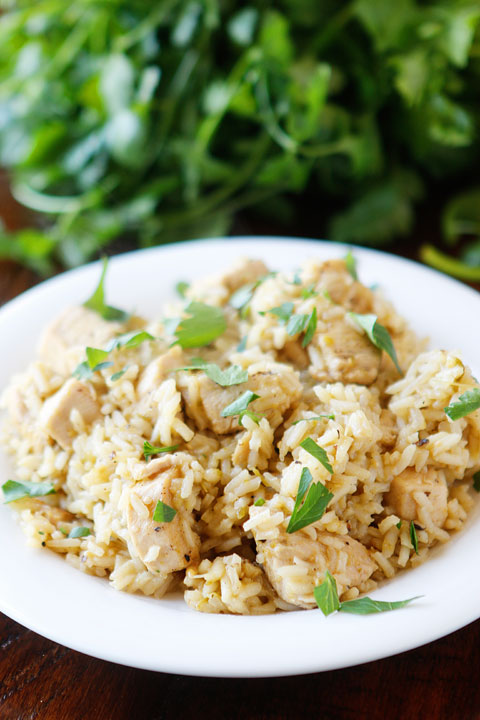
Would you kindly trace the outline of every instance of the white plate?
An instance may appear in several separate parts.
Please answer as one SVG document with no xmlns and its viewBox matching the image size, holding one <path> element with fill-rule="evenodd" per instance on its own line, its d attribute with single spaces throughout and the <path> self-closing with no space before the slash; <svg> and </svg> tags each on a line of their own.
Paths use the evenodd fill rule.
<svg viewBox="0 0 480 720">
<path fill-rule="evenodd" d="M 378 599 L 396 600 L 418 595 L 425 596 L 404 610 L 368 616 L 336 614 L 326 619 L 320 611 L 303 611 L 258 617 L 207 615 L 191 611 L 179 596 L 156 600 L 111 590 L 107 581 L 85 575 L 67 565 L 58 554 L 28 548 L 8 506 L 0 506 L 0 609 L 18 622 L 55 641 L 95 657 L 145 669 L 202 676 L 250 677 L 287 675 L 342 668 L 392 655 L 437 639 L 480 617 L 480 571 L 478 561 L 480 542 L 479 506 L 473 513 L 465 530 L 436 552 L 427 564 L 402 574 L 371 595 Z M 291 269 L 310 257 L 324 259 L 343 256 L 346 248 L 335 244 L 292 239 L 232 238 L 222 240 L 193 242 L 127 254 L 111 260 L 107 282 L 109 303 L 152 316 L 158 315 L 163 302 L 172 297 L 175 282 L 219 270 L 241 255 L 262 258 L 274 269 Z M 478 377 L 480 372 L 480 295 L 465 286 L 417 264 L 382 253 L 355 248 L 361 278 L 367 285 L 378 281 L 397 308 L 421 335 L 430 335 L 432 347 L 459 349 Z M 0 356 L 0 387 L 4 386 L 12 373 L 27 366 L 42 327 L 66 305 L 83 302 L 100 276 L 98 263 L 61 275 L 23 294 L 0 311 L 0 334 L 3 350 Z M 8 465 L 2 459 L 0 482 L 8 478 Z"/>
</svg>

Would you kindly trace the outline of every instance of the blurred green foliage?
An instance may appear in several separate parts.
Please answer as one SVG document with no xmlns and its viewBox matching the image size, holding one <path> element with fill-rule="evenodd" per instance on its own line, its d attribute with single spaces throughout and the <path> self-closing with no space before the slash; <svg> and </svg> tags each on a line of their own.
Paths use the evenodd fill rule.
<svg viewBox="0 0 480 720">
<path fill-rule="evenodd" d="M 44 274 L 57 262 L 70 267 L 92 258 L 121 234 L 131 233 L 141 247 L 188 237 L 208 236 L 227 232 L 235 212 L 252 204 L 286 217 L 300 192 L 314 199 L 317 215 L 330 217 L 330 237 L 337 240 L 378 245 L 410 231 L 417 203 L 432 181 L 472 171 L 479 159 L 480 5 L 477 1 L 358 0 L 347 3 L 330 0 L 288 0 L 242 3 L 231 0 L 75 0 L 67 4 L 64 0 L 0 2 L 5 13 L 0 17 L 0 165 L 10 168 L 14 195 L 21 203 L 39 213 L 37 228 L 16 233 L 0 233 L 0 254 L 20 260 Z M 479 190 L 458 200 L 445 213 L 445 228 L 448 241 L 455 241 L 467 221 L 480 238 Z M 478 245 L 465 259 L 478 263 Z"/>
</svg>

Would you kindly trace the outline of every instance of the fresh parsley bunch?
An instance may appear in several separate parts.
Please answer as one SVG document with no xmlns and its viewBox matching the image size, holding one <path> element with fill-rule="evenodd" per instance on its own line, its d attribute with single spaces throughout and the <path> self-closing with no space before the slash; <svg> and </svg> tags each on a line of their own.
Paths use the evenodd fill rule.
<svg viewBox="0 0 480 720">
<path fill-rule="evenodd" d="M 480 61 L 479 4 L 473 0 L 399 0 L 395 2 L 310 0 L 240 3 L 233 0 L 110 0 L 106 2 L 47 0 L 4 0 L 0 24 L 0 165 L 9 168 L 14 196 L 39 215 L 34 227 L 14 234 L 0 233 L 0 256 L 17 259 L 42 273 L 49 273 L 56 262 L 71 267 L 94 257 L 120 235 L 129 235 L 140 247 L 182 238 L 227 233 L 235 212 L 253 205 L 283 224 L 294 223 L 299 193 L 310 199 L 323 232 L 340 241 L 382 244 L 411 230 L 415 205 L 433 178 L 461 178 L 474 171 L 478 150 Z M 479 192 L 470 193 L 447 210 L 444 231 L 453 243 L 466 223 L 480 237 Z M 480 265 L 478 242 L 460 264 Z"/>
</svg>

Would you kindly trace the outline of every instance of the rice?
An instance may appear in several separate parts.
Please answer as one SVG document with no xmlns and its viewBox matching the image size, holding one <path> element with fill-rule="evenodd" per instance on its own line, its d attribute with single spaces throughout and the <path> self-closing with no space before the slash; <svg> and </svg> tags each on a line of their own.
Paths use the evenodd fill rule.
<svg viewBox="0 0 480 720">
<path fill-rule="evenodd" d="M 385 299 L 351 278 L 342 261 L 307 262 L 299 272 L 300 284 L 292 274 L 270 274 L 261 261 L 244 261 L 219 276 L 203 279 L 188 289 L 188 298 L 223 309 L 227 329 L 208 345 L 186 350 L 174 345 L 168 325 L 133 317 L 124 325 L 108 322 L 84 308 L 67 309 L 44 333 L 35 359 L 27 370 L 13 378 L 1 397 L 4 413 L 1 440 L 14 462 L 17 481 L 28 484 L 49 481 L 56 492 L 42 497 L 26 497 L 12 503 L 28 542 L 64 555 L 68 563 L 88 574 L 105 577 L 115 589 L 160 598 L 167 592 L 182 589 L 188 606 L 203 612 L 258 614 L 316 606 L 313 591 L 329 571 L 335 576 L 341 600 L 353 599 L 404 570 L 427 560 L 432 549 L 463 527 L 474 504 L 471 479 L 480 466 L 480 410 L 452 422 L 443 409 L 466 391 L 479 386 L 457 352 L 427 349 Z M 143 329 L 158 338 L 131 348 L 121 347 L 109 353 L 114 366 L 94 371 L 89 378 L 72 380 L 73 369 L 84 359 L 86 346 L 104 347 L 119 334 Z M 300 479 L 306 471 L 332 495 L 321 517 L 294 532 L 286 532 L 295 509 Z M 374 314 L 391 335 L 404 374 L 401 378 L 389 356 L 378 352 L 352 321 L 347 312 Z M 197 356 L 225 370 L 235 364 L 248 371 L 248 382 L 221 388 L 201 371 L 184 369 Z M 307 344 L 304 330 L 289 334 L 289 323 L 270 310 L 285 306 L 291 313 L 309 318 L 317 312 L 316 332 Z M 248 389 L 258 396 L 249 406 L 251 415 L 223 417 L 221 411 Z M 228 304 L 233 293 L 251 282 L 251 299 L 240 311 Z M 324 450 L 334 473 L 301 445 L 308 437 Z M 144 457 L 144 442 L 172 449 Z M 159 506 L 173 509 L 174 517 L 167 521 L 157 517 Z M 168 307 L 169 316 L 182 316 L 183 305 Z M 412 522 L 418 539 L 418 554 L 412 544 Z"/>
</svg>

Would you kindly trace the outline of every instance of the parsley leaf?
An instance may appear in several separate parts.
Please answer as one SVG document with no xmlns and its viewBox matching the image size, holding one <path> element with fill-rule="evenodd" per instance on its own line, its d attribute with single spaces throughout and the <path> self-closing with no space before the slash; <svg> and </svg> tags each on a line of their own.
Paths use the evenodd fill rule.
<svg viewBox="0 0 480 720">
<path fill-rule="evenodd" d="M 111 341 L 107 347 L 107 352 L 110 352 L 118 348 L 132 349 L 137 347 L 145 341 L 151 341 L 156 339 L 151 334 L 144 330 L 140 331 L 135 330 L 131 332 L 125 333 L 117 336 Z"/>
<path fill-rule="evenodd" d="M 339 609 L 340 611 L 355 614 L 363 615 L 389 611 L 405 607 L 413 601 L 423 596 L 417 596 L 400 601 L 380 601 L 374 600 L 367 596 L 353 600 L 342 602 Z"/>
<path fill-rule="evenodd" d="M 254 506 L 259 507 L 264 505 L 265 503 L 265 499 L 261 498 L 259 498 L 254 502 Z"/>
<path fill-rule="evenodd" d="M 304 330 L 308 320 L 309 316 L 304 314 L 293 314 L 289 319 L 287 325 L 287 334 L 290 336 L 296 335 Z"/>
<path fill-rule="evenodd" d="M 396 524 L 397 529 L 401 529 L 402 525 L 402 520 L 398 520 L 400 521 Z"/>
<path fill-rule="evenodd" d="M 279 306 L 270 309 L 265 311 L 262 311 L 258 314 L 264 315 L 268 313 L 275 315 L 278 319 L 281 324 L 286 324 L 289 320 L 293 312 L 294 306 L 293 302 L 288 301 L 283 303 Z"/>
<path fill-rule="evenodd" d="M 315 587 L 313 592 L 316 603 L 325 616 L 327 616 L 340 609 L 337 587 L 335 579 L 327 569 L 326 571 L 324 580 L 320 585 Z"/>
<path fill-rule="evenodd" d="M 148 461 L 151 456 L 163 453 L 172 452 L 178 449 L 179 445 L 166 446 L 162 447 L 154 446 L 149 442 L 145 440 L 143 448 L 143 453 L 146 461 Z"/>
<path fill-rule="evenodd" d="M 239 415 L 239 424 L 241 424 L 241 418 L 243 414 L 248 413 L 251 418 L 258 422 L 258 418 L 254 414 L 247 410 L 249 404 L 260 397 L 260 396 L 254 393 L 250 390 L 247 390 L 229 405 L 222 409 L 221 414 L 222 417 L 227 417 Z"/>
<path fill-rule="evenodd" d="M 126 372 L 128 370 L 128 366 L 126 366 L 126 367 L 119 371 L 113 374 L 110 379 L 114 382 L 118 381 Z"/>
<path fill-rule="evenodd" d="M 415 525 L 413 521 L 411 521 L 409 530 L 410 532 L 410 539 L 413 546 L 414 550 L 417 555 L 419 554 L 418 547 L 418 540 Z"/>
<path fill-rule="evenodd" d="M 480 493 L 480 471 L 473 475 L 473 487 L 475 490 L 475 491 Z"/>
<path fill-rule="evenodd" d="M 448 417 L 453 421 L 463 417 L 471 413 L 480 408 L 480 388 L 474 388 L 462 394 L 456 402 L 452 403 L 447 407 L 444 410 Z"/>
<path fill-rule="evenodd" d="M 358 281 L 358 277 L 356 265 L 356 260 L 350 249 L 345 256 L 344 260 L 347 270 L 353 279 L 353 280 Z"/>
<path fill-rule="evenodd" d="M 187 291 L 190 286 L 188 282 L 182 281 L 180 281 L 176 283 L 175 288 L 176 291 L 180 297 L 185 298 L 186 291 Z"/>
<path fill-rule="evenodd" d="M 4 496 L 4 501 L 6 504 L 26 497 L 42 497 L 56 492 L 53 485 L 50 481 L 46 481 L 37 483 L 24 483 L 12 480 L 9 480 L 2 485 L 2 489 Z"/>
<path fill-rule="evenodd" d="M 327 469 L 330 474 L 333 474 L 333 468 L 329 462 L 327 454 L 325 450 L 319 446 L 315 442 L 312 438 L 308 437 L 300 443 L 300 446 L 316 459 Z"/>
<path fill-rule="evenodd" d="M 234 308 L 238 310 L 242 309 L 249 304 L 253 296 L 254 291 L 259 284 L 259 281 L 258 281 L 245 284 L 232 294 L 229 300 L 229 304 Z"/>
<path fill-rule="evenodd" d="M 395 349 L 392 340 L 388 331 L 385 327 L 378 323 L 377 317 L 372 314 L 359 314 L 349 311 L 348 316 L 355 322 L 357 326 L 365 331 L 372 344 L 381 350 L 384 350 L 390 357 L 394 363 L 399 373 L 404 375 L 399 365 Z"/>
<path fill-rule="evenodd" d="M 307 418 L 302 418 L 293 422 L 291 425 L 295 425 L 301 422 L 305 422 L 316 421 L 324 419 L 335 419 L 335 416 L 332 414 L 322 414 L 320 415 Z"/>
<path fill-rule="evenodd" d="M 301 290 L 301 296 L 303 299 L 307 299 L 318 296 L 319 293 L 314 290 L 315 285 L 313 283 Z"/>
<path fill-rule="evenodd" d="M 175 509 L 161 501 L 158 501 L 154 512 L 153 517 L 154 522 L 171 522 L 174 518 L 177 513 Z"/>
<path fill-rule="evenodd" d="M 107 321 L 117 321 L 124 322 L 129 319 L 129 314 L 124 311 L 106 304 L 105 299 L 104 282 L 107 270 L 108 262 L 108 258 L 104 257 L 102 261 L 103 263 L 100 279 L 98 284 L 91 297 L 82 304 L 87 308 L 94 311 Z"/>
<path fill-rule="evenodd" d="M 241 352 L 245 351 L 247 344 L 247 336 L 245 335 L 241 340 L 237 347 L 237 351 L 240 352 Z"/>
<path fill-rule="evenodd" d="M 302 341 L 302 347 L 305 348 L 312 340 L 317 327 L 317 311 L 314 307 L 308 318 L 305 335 Z"/>
<path fill-rule="evenodd" d="M 374 600 L 367 596 L 340 603 L 335 579 L 327 569 L 325 575 L 325 580 L 318 586 L 314 587 L 314 597 L 318 607 L 326 617 L 336 611 L 336 610 L 353 614 L 365 615 L 389 611 L 402 608 L 406 606 L 413 601 L 420 598 L 422 596 L 417 596 L 400 601 L 380 601 Z"/>
<path fill-rule="evenodd" d="M 87 527 L 83 526 L 79 527 L 76 527 L 71 530 L 68 534 L 68 538 L 80 538 L 88 536 L 91 534 L 91 530 Z"/>
<path fill-rule="evenodd" d="M 313 478 L 308 468 L 303 468 L 302 471 L 294 507 L 287 529 L 287 533 L 293 533 L 320 519 L 323 515 L 328 504 L 333 496 L 320 481 L 311 485 Z"/>
<path fill-rule="evenodd" d="M 248 380 L 248 371 L 243 369 L 237 365 L 233 365 L 222 371 L 216 363 L 209 363 L 200 358 L 193 358 L 190 365 L 177 369 L 180 370 L 203 370 L 209 379 L 223 387 L 231 386 L 243 383 Z"/>
<path fill-rule="evenodd" d="M 89 368 L 93 370 L 95 368 L 100 364 L 102 364 L 108 356 L 109 352 L 104 350 L 99 349 L 90 347 L 86 347 L 86 351 L 87 361 Z"/>
<path fill-rule="evenodd" d="M 222 309 L 195 301 L 191 301 L 184 311 L 191 317 L 181 319 L 175 329 L 174 334 L 177 338 L 176 343 L 183 348 L 198 347 L 210 344 L 224 332 L 226 328 L 226 322 Z"/>
</svg>

